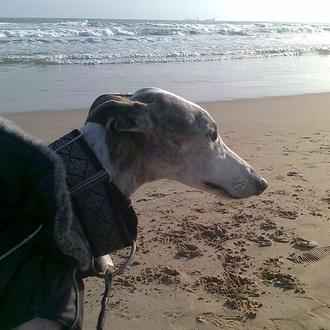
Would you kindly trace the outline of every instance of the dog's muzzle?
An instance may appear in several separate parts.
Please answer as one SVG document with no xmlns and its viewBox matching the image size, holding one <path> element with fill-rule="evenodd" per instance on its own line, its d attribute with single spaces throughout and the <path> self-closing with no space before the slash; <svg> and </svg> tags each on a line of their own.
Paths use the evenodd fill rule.
<svg viewBox="0 0 330 330">
<path fill-rule="evenodd" d="M 74 130 L 48 146 L 57 153 L 62 158 L 66 171 L 66 180 L 70 194 L 75 214 L 79 221 L 90 246 L 93 257 L 96 258 L 126 247 L 130 246 L 135 242 L 137 234 L 137 217 L 131 203 L 115 185 L 112 181 L 111 175 L 100 163 L 84 139 L 82 133 L 78 130 Z"/>
</svg>

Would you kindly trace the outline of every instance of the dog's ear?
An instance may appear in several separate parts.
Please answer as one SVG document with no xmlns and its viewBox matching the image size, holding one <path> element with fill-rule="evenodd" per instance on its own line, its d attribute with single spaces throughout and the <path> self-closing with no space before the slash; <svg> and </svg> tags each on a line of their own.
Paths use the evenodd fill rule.
<svg viewBox="0 0 330 330">
<path fill-rule="evenodd" d="M 115 105 L 120 108 L 118 115 L 112 120 L 113 124 L 112 126 L 116 131 L 121 132 L 136 132 L 145 133 L 151 130 L 153 126 L 148 111 L 147 113 L 147 108 L 145 104 L 138 102 L 134 102 L 130 101 L 126 103 L 111 101 L 118 104 Z"/>
<path fill-rule="evenodd" d="M 90 116 L 93 111 L 99 106 L 104 103 L 111 100 L 115 100 L 120 101 L 126 99 L 127 99 L 133 95 L 131 94 L 103 94 L 95 99 L 90 108 L 88 116 Z"/>
<path fill-rule="evenodd" d="M 136 132 L 145 133 L 151 130 L 153 126 L 148 112 L 147 107 L 144 103 L 133 101 L 118 97 L 120 98 L 112 98 L 93 109 L 90 113 L 87 119 L 87 122 L 96 122 L 107 128 L 109 127 L 119 132 Z"/>
</svg>

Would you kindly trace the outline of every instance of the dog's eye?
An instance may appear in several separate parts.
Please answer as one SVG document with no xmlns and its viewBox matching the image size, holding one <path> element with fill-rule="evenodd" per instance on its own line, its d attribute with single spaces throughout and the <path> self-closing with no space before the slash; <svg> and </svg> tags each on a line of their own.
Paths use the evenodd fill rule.
<svg viewBox="0 0 330 330">
<path fill-rule="evenodd" d="M 214 131 L 210 131 L 208 134 L 208 139 L 212 142 L 216 141 L 218 137 L 218 133 L 215 129 Z"/>
</svg>

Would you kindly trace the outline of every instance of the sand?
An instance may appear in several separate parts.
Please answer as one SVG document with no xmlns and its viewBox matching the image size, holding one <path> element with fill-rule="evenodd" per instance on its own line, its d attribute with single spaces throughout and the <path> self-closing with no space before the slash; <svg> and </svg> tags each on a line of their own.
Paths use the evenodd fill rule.
<svg viewBox="0 0 330 330">
<path fill-rule="evenodd" d="M 248 161 L 269 181 L 269 189 L 260 196 L 242 200 L 222 199 L 207 193 L 167 180 L 152 183 L 141 187 L 134 196 L 135 206 L 139 216 L 139 228 L 138 249 L 135 261 L 125 273 L 116 279 L 107 318 L 107 329 L 330 329 L 330 247 L 330 170 L 330 94 L 314 94 L 308 95 L 208 103 L 202 104 L 219 123 L 221 135 L 227 144 Z M 70 111 L 29 113 L 5 115 L 30 133 L 49 142 L 71 129 L 83 125 L 87 109 Z M 86 280 L 85 307 L 85 329 L 93 329 L 96 323 L 103 286 L 101 280 L 90 278 Z M 303 247 L 307 243 L 303 239 L 317 243 L 317 247 Z M 121 261 L 126 250 L 113 257 L 116 262 Z"/>
</svg>

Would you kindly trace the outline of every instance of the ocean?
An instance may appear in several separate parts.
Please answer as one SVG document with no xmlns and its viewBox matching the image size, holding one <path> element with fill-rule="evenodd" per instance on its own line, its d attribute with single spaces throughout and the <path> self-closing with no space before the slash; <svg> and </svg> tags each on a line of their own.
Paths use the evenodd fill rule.
<svg viewBox="0 0 330 330">
<path fill-rule="evenodd" d="M 111 20 L 82 19 L 0 19 L 0 112 L 43 110 L 88 107 L 93 98 L 104 92 L 125 92 L 151 85 L 166 88 L 197 101 L 217 100 L 330 91 L 330 24 L 251 22 L 179 21 Z"/>
</svg>

